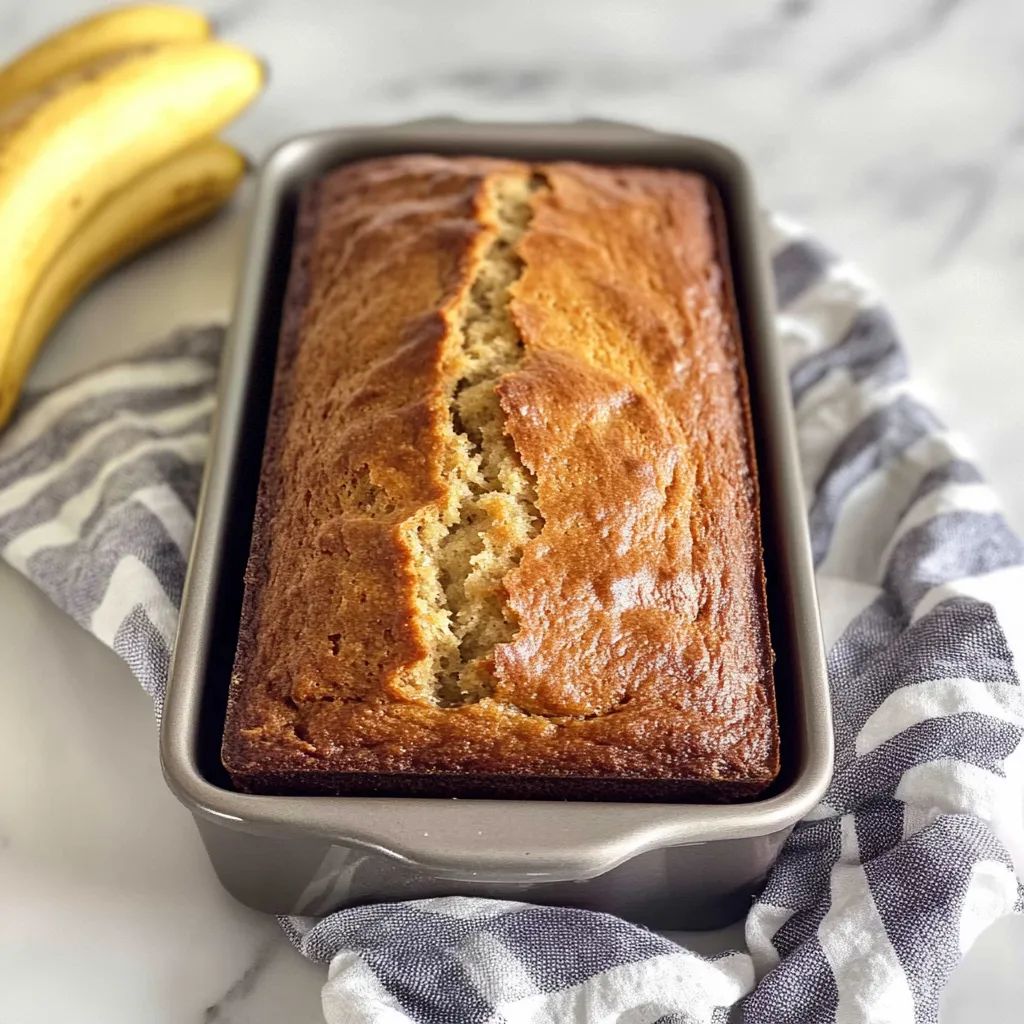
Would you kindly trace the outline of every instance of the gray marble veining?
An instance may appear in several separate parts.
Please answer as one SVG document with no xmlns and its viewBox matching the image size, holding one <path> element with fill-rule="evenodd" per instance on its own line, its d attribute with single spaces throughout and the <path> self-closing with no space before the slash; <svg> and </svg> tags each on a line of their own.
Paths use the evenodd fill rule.
<svg viewBox="0 0 1024 1024">
<path fill-rule="evenodd" d="M 237 979 L 231 983 L 224 994 L 206 1008 L 203 1014 L 203 1024 L 224 1024 L 233 1015 L 233 1011 L 250 997 L 257 988 L 260 978 L 279 949 L 280 943 L 279 936 L 271 935 L 256 951 L 251 961 Z"/>
</svg>

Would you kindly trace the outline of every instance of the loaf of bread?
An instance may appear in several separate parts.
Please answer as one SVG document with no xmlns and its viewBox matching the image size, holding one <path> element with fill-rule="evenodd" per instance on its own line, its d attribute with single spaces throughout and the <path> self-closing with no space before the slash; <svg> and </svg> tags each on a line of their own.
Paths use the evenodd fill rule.
<svg viewBox="0 0 1024 1024">
<path fill-rule="evenodd" d="M 302 198 L 277 360 L 222 757 L 236 786 L 250 792 L 732 801 L 755 795 L 778 774 L 778 740 L 747 384 L 715 191 L 701 176 L 672 170 L 407 155 L 347 164 L 308 187 Z"/>
</svg>

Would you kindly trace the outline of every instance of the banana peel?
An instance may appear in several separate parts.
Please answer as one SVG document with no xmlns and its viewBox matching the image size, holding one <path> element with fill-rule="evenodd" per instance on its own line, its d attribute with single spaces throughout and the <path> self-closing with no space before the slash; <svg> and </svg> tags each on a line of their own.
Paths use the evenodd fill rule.
<svg viewBox="0 0 1024 1024">
<path fill-rule="evenodd" d="M 211 217 L 230 199 L 247 172 L 246 158 L 234 147 L 215 139 L 205 139 L 136 178 L 99 207 L 49 266 L 29 300 L 13 346 L 31 359 L 58 321 L 84 291 L 107 272 L 145 250 Z"/>
<path fill-rule="evenodd" d="M 263 64 L 246 52 L 219 42 L 205 41 L 135 49 L 101 58 L 78 71 L 61 76 L 0 114 L 0 265 L 9 269 L 0 285 L 0 427 L 9 417 L 40 340 L 33 332 L 21 330 L 30 305 L 59 254 L 74 241 L 99 211 L 123 192 L 132 197 L 131 183 L 213 133 L 233 118 L 259 93 L 264 77 Z"/>
<path fill-rule="evenodd" d="M 77 23 L 47 38 L 18 57 L 0 71 L 0 108 L 8 107 L 64 75 L 80 70 L 100 59 L 142 46 L 202 41 L 212 35 L 211 23 L 200 13 L 183 7 L 167 5 L 134 5 L 105 11 Z"/>
</svg>

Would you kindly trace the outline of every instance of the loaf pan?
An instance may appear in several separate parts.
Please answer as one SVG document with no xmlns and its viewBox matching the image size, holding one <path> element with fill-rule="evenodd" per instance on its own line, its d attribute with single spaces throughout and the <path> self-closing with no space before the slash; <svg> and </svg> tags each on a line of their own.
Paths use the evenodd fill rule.
<svg viewBox="0 0 1024 1024">
<path fill-rule="evenodd" d="M 260 172 L 236 307 L 223 359 L 217 418 L 202 491 L 161 729 L 161 758 L 167 783 L 196 819 L 214 868 L 225 887 L 243 903 L 267 912 L 318 915 L 356 903 L 456 894 L 476 895 L 593 908 L 660 928 L 714 928 L 742 916 L 791 827 L 821 799 L 830 778 L 833 745 L 824 659 L 788 385 L 773 328 L 772 287 L 750 175 L 738 156 L 718 144 L 603 122 L 500 126 L 441 121 L 382 128 L 344 129 L 296 138 L 275 150 Z M 703 173 L 720 193 L 751 392 L 780 727 L 782 768 L 778 780 L 759 799 L 736 805 L 249 795 L 235 791 L 218 758 L 236 635 L 298 194 L 305 183 L 344 162 L 406 152 L 488 155 L 530 161 L 573 160 L 672 167 Z"/>
</svg>

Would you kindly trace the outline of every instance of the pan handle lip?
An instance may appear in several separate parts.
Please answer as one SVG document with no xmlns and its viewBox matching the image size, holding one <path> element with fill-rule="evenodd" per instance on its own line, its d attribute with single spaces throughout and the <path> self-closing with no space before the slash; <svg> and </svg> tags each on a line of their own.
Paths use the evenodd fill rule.
<svg viewBox="0 0 1024 1024">
<path fill-rule="evenodd" d="M 175 796 L 195 815 L 227 829 L 278 838 L 315 839 L 385 857 L 424 874 L 446 879 L 501 882 L 581 880 L 598 876 L 641 854 L 664 848 L 730 840 L 753 841 L 785 832 L 818 804 L 828 782 L 828 773 L 805 771 L 788 790 L 758 803 L 727 805 L 593 803 L 535 800 L 458 800 L 412 797 L 280 797 L 244 794 L 220 788 L 206 781 L 174 743 L 162 746 L 162 762 L 166 780 Z"/>
</svg>

